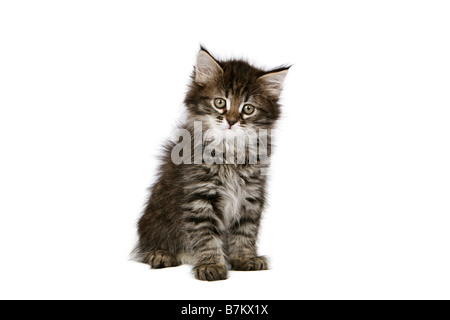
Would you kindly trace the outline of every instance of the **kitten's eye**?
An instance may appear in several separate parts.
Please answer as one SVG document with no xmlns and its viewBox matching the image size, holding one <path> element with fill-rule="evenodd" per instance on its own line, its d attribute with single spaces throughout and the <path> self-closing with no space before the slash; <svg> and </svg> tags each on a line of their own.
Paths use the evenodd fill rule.
<svg viewBox="0 0 450 320">
<path fill-rule="evenodd" d="M 256 109 L 255 107 L 249 104 L 245 104 L 247 105 L 244 105 L 242 112 L 247 115 L 250 115 L 254 113 Z"/>
<path fill-rule="evenodd" d="M 216 108 L 220 109 L 224 109 L 226 106 L 226 101 L 224 99 L 220 98 L 216 98 L 214 101 L 214 104 Z"/>
</svg>

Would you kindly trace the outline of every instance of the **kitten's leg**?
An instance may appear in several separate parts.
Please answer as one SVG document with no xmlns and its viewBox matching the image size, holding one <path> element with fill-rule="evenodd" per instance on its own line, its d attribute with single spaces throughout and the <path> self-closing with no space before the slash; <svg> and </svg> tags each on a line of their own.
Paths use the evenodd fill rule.
<svg viewBox="0 0 450 320">
<path fill-rule="evenodd" d="M 147 261 L 146 261 L 151 267 L 155 269 L 171 267 L 179 266 L 181 263 L 175 256 L 168 251 L 166 250 L 156 250 L 150 252 L 147 257 Z"/>
<path fill-rule="evenodd" d="M 223 232 L 223 224 L 214 208 L 214 204 L 217 200 L 217 194 L 215 189 L 198 189 L 190 194 L 187 204 L 184 206 L 186 211 L 186 228 L 194 261 L 195 266 L 193 271 L 196 279 L 209 281 L 222 280 L 227 278 L 226 260 L 224 256 L 222 236 Z"/>
<path fill-rule="evenodd" d="M 259 199 L 251 198 L 246 198 L 243 203 L 241 214 L 241 217 L 230 226 L 229 233 L 229 245 L 228 254 L 232 270 L 248 271 L 261 270 L 268 270 L 268 263 L 265 257 L 257 256 L 257 250 L 256 245 L 262 209 L 263 205 Z"/>
</svg>

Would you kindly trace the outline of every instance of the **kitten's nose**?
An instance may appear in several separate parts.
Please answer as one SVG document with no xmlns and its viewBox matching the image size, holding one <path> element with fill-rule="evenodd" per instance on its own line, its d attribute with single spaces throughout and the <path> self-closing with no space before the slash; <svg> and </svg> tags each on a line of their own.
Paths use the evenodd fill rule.
<svg viewBox="0 0 450 320">
<path fill-rule="evenodd" d="M 231 128 L 235 123 L 237 123 L 237 120 L 233 119 L 227 119 L 227 121 Z"/>
</svg>

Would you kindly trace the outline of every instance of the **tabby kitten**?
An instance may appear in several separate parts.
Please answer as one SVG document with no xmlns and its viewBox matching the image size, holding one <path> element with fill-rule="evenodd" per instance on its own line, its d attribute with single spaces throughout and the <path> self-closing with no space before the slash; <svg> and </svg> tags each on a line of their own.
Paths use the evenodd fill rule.
<svg viewBox="0 0 450 320">
<path fill-rule="evenodd" d="M 194 264 L 194 276 L 200 280 L 213 281 L 227 279 L 227 269 L 248 271 L 269 269 L 266 258 L 258 255 L 256 246 L 260 221 L 266 198 L 266 178 L 265 174 L 270 156 L 270 132 L 280 115 L 279 95 L 289 67 L 282 67 L 267 71 L 256 68 L 241 60 L 218 61 L 203 46 L 198 54 L 191 83 L 185 99 L 187 119 L 180 129 L 189 135 L 189 140 L 184 142 L 183 149 L 179 148 L 180 139 L 166 144 L 158 179 L 151 189 L 151 196 L 144 212 L 138 223 L 139 242 L 134 252 L 138 259 L 154 268 L 174 267 L 184 263 Z M 266 139 L 257 138 L 249 139 L 253 132 L 263 132 Z M 220 152 L 228 154 L 226 161 L 217 156 Z M 261 149 L 269 152 L 267 157 L 261 156 Z"/>
</svg>

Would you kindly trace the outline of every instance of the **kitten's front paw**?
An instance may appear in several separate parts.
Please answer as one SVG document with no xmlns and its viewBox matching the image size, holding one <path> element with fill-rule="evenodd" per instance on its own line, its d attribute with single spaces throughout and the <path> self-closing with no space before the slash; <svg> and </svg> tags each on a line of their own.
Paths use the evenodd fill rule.
<svg viewBox="0 0 450 320">
<path fill-rule="evenodd" d="M 261 256 L 260 257 L 240 258 L 231 260 L 231 264 L 232 270 L 241 271 L 251 271 L 268 270 L 268 263 L 266 258 Z"/>
<path fill-rule="evenodd" d="M 225 266 L 218 264 L 206 264 L 204 265 L 196 266 L 193 270 L 196 279 L 206 281 L 212 281 L 223 280 L 227 279 L 227 270 Z"/>
</svg>

